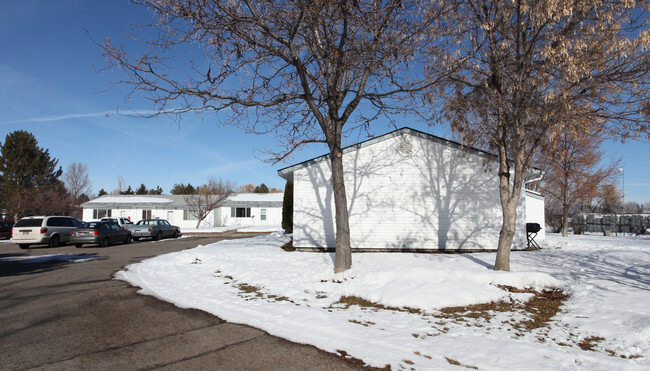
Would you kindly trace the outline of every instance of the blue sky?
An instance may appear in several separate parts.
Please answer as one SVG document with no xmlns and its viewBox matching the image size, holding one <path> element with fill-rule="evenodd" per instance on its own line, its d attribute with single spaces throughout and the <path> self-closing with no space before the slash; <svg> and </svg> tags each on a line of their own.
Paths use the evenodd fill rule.
<svg viewBox="0 0 650 371">
<path fill-rule="evenodd" d="M 278 169 L 325 153 L 325 147 L 317 146 L 303 150 L 286 163 L 272 164 L 263 162 L 265 149 L 274 147 L 274 137 L 247 135 L 235 128 L 218 126 L 213 118 L 187 114 L 179 124 L 166 117 L 150 119 L 129 117 L 116 113 L 132 110 L 144 112 L 154 109 L 148 101 L 135 97 L 125 102 L 128 87 L 114 86 L 109 82 L 121 76 L 97 72 L 105 63 L 100 51 L 90 38 L 100 41 L 107 37 L 119 42 L 132 30 L 132 25 L 152 22 L 151 14 L 146 9 L 132 6 L 125 0 L 102 1 L 98 0 L 26 0 L 4 2 L 0 7 L 0 140 L 14 130 L 26 130 L 34 134 L 41 147 L 47 148 L 63 168 L 74 161 L 87 164 L 94 193 L 102 188 L 109 192 L 117 187 L 117 177 L 122 176 L 126 183 L 136 189 L 142 182 L 149 188 L 160 186 L 167 194 L 175 183 L 204 184 L 211 175 L 235 181 L 240 185 L 264 183 L 270 187 L 284 188 L 284 180 L 277 175 Z M 609 155 L 622 156 L 625 170 L 625 201 L 650 202 L 649 144 L 630 142 L 625 144 L 608 143 L 604 149 Z M 430 128 L 422 123 L 409 122 L 404 125 L 442 136 L 448 136 L 445 128 Z M 392 129 L 379 127 L 375 133 L 382 134 Z"/>
</svg>

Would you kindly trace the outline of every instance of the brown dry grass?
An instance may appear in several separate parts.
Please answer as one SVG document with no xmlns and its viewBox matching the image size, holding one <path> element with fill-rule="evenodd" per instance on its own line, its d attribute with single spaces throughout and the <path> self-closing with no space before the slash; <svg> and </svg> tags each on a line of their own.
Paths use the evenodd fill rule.
<svg viewBox="0 0 650 371">
<path fill-rule="evenodd" d="M 582 341 L 581 340 L 578 344 L 579 347 L 584 350 L 591 351 L 595 351 L 595 347 L 601 342 L 605 340 L 604 338 L 595 336 L 585 337 Z"/>
<path fill-rule="evenodd" d="M 531 299 L 525 302 L 510 302 L 504 301 L 494 302 L 458 307 L 448 307 L 440 309 L 437 316 L 444 318 L 462 322 L 468 319 L 477 319 L 481 318 L 489 322 L 493 316 L 495 312 L 512 312 L 518 310 L 523 310 L 529 314 L 529 319 L 513 325 L 516 329 L 530 331 L 542 327 L 547 326 L 551 318 L 559 312 L 561 307 L 569 297 L 560 290 L 549 290 L 543 291 L 521 290 L 510 287 L 500 286 L 500 288 L 509 292 L 530 293 L 534 295 Z M 403 308 L 391 307 L 376 303 L 354 296 L 344 296 L 335 305 L 344 305 L 345 309 L 354 305 L 375 310 L 384 310 L 399 311 L 418 314 L 422 314 L 420 310 L 411 308 Z"/>
<path fill-rule="evenodd" d="M 386 306 L 381 304 L 372 302 L 359 297 L 353 296 L 344 296 L 337 302 L 333 304 L 336 305 L 342 304 L 346 309 L 354 305 L 365 308 L 369 308 L 377 310 L 381 310 L 402 311 L 404 312 L 421 314 L 421 310 L 410 308 L 402 308 Z"/>
<path fill-rule="evenodd" d="M 445 357 L 445 358 L 449 364 L 457 366 L 460 366 L 472 369 L 478 369 L 478 368 L 474 366 L 464 365 L 459 362 L 454 360 L 447 357 Z"/>
</svg>

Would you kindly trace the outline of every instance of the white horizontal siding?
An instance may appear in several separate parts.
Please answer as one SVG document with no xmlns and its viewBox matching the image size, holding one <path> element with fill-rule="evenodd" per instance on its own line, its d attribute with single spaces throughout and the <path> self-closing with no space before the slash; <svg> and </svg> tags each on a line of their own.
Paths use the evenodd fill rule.
<svg viewBox="0 0 650 371">
<path fill-rule="evenodd" d="M 538 223 L 543 228 L 537 233 L 536 240 L 541 240 L 545 239 L 545 217 L 544 200 L 543 196 L 527 191 L 525 199 L 526 223 Z"/>
<path fill-rule="evenodd" d="M 362 249 L 436 249 L 447 250 L 470 249 L 496 249 L 501 222 L 501 215 L 496 170 L 485 168 L 485 159 L 474 154 L 469 154 L 441 143 L 407 134 L 388 139 L 344 154 L 344 162 L 352 247 Z M 294 171 L 294 247 L 335 247 L 334 204 L 329 161 L 322 161 Z M 526 243 L 523 229 L 516 234 L 516 246 L 520 248 Z"/>
<path fill-rule="evenodd" d="M 251 217 L 240 218 L 232 217 L 232 208 L 228 207 L 220 207 L 220 216 L 219 220 L 220 226 L 280 226 L 282 218 L 282 206 L 277 207 L 251 207 Z M 266 220 L 261 220 L 262 209 L 266 209 Z"/>
<path fill-rule="evenodd" d="M 263 225 L 276 226 L 280 226 L 282 217 L 282 207 L 281 204 L 277 206 L 262 207 L 251 207 L 251 215 L 255 215 L 255 218 L 231 218 L 231 207 L 221 207 L 210 212 L 206 218 L 200 223 L 200 228 L 205 228 L 225 226 L 259 226 Z M 110 209 L 113 217 L 119 216 L 128 218 L 135 223 L 142 219 L 143 210 L 151 210 L 151 218 L 168 219 L 171 224 L 184 228 L 196 228 L 197 220 L 184 220 L 184 210 L 177 208 L 140 208 L 136 207 L 130 208 L 113 208 L 99 207 L 103 209 Z M 88 221 L 93 220 L 93 208 L 83 208 L 83 220 Z M 266 209 L 267 220 L 263 221 L 261 220 L 261 209 Z"/>
</svg>

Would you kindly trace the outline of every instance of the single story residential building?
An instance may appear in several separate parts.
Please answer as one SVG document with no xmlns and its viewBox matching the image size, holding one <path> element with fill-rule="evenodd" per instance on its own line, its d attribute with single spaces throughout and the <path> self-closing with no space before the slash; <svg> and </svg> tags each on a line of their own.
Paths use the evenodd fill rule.
<svg viewBox="0 0 650 371">
<path fill-rule="evenodd" d="M 497 172 L 498 168 L 497 158 L 492 154 L 409 128 L 403 128 L 343 149 L 344 172 L 350 225 L 352 251 L 483 251 L 496 249 L 502 221 Z M 328 154 L 279 170 L 279 175 L 294 184 L 293 244 L 295 248 L 306 250 L 334 250 L 335 244 L 334 196 L 331 181 L 331 166 Z M 523 191 L 518 210 L 518 227 L 514 238 L 513 249 L 526 249 L 526 222 L 536 222 L 543 226 L 543 196 Z M 527 175 L 528 180 L 540 178 L 542 172 L 533 168 Z M 535 196 L 531 203 L 526 202 L 527 198 Z"/>
<path fill-rule="evenodd" d="M 172 224 L 184 228 L 196 228 L 197 218 L 191 213 L 183 195 L 104 195 L 82 204 L 84 221 L 96 220 L 105 217 L 126 217 L 135 222 L 144 219 L 155 218 L 166 219 Z M 232 195 L 219 207 L 211 211 L 201 223 L 200 228 L 231 226 L 260 226 L 264 225 L 277 226 L 281 225 L 283 193 L 242 193 Z"/>
</svg>

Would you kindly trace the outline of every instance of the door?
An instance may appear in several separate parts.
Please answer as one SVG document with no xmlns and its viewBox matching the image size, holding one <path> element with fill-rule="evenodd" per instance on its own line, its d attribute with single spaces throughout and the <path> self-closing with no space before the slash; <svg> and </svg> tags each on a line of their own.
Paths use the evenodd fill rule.
<svg viewBox="0 0 650 371">
<path fill-rule="evenodd" d="M 173 224 L 173 218 L 174 212 L 172 211 L 168 211 L 167 214 L 167 219 L 171 225 L 172 222 Z"/>
</svg>

